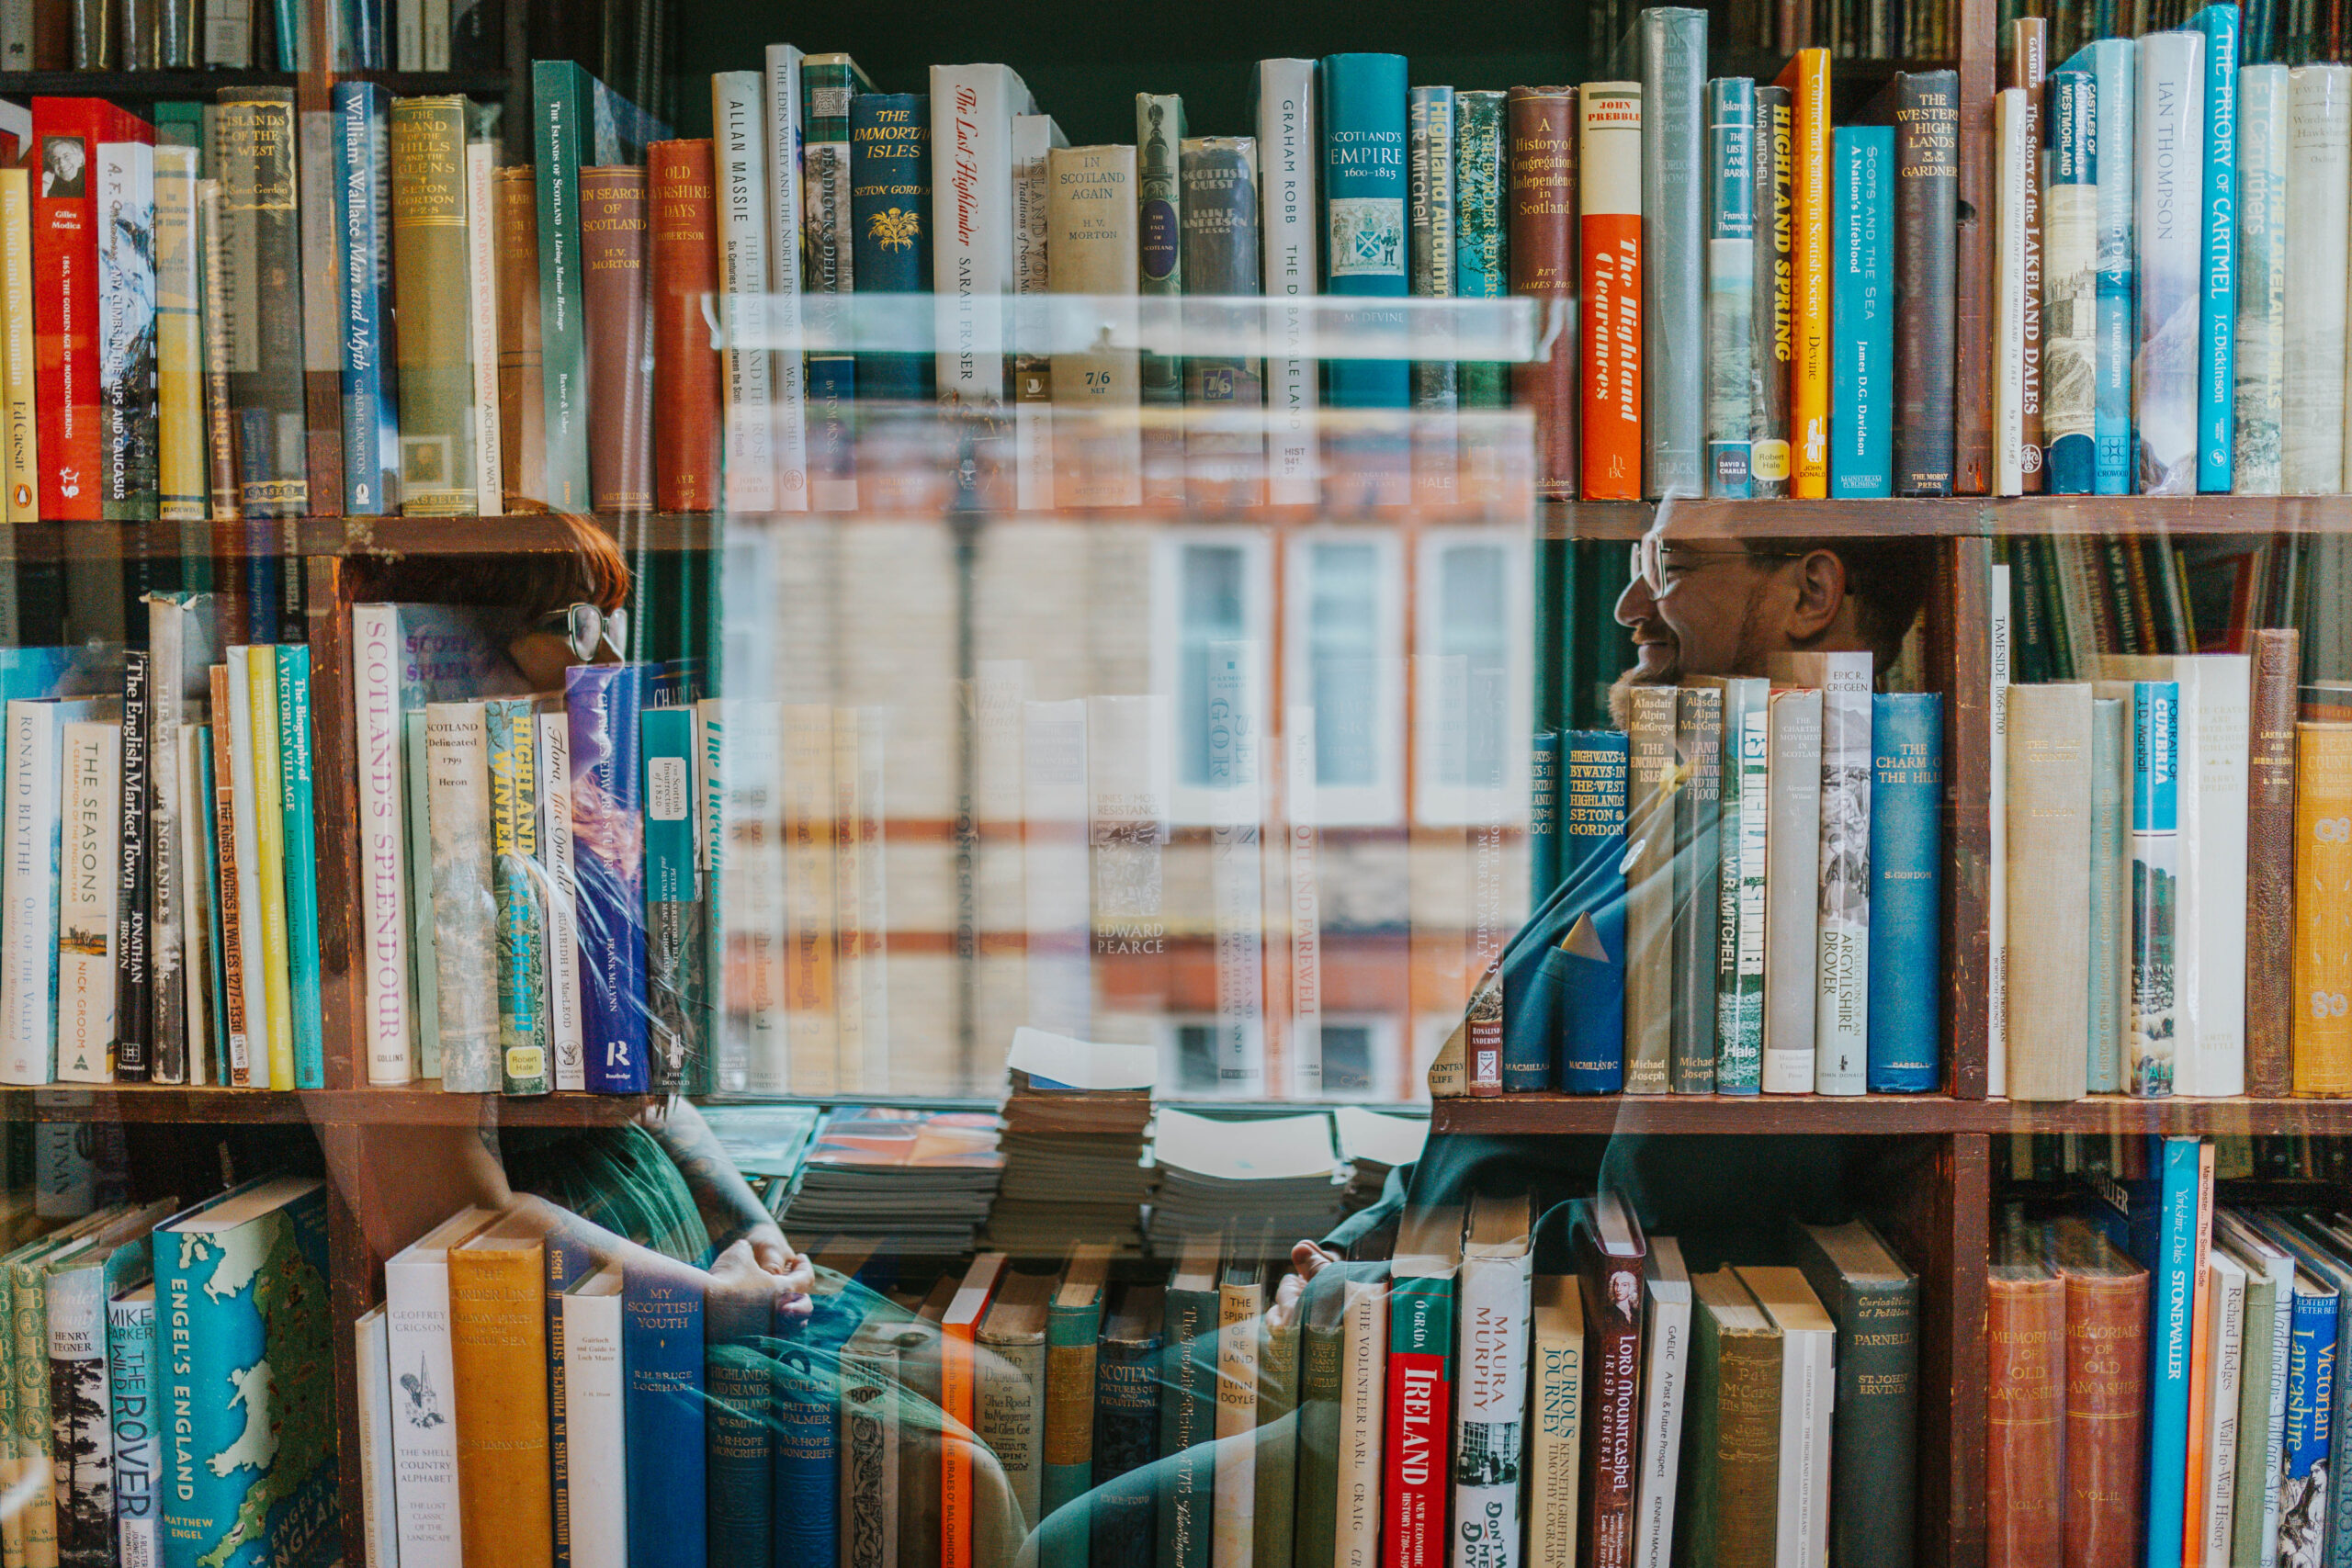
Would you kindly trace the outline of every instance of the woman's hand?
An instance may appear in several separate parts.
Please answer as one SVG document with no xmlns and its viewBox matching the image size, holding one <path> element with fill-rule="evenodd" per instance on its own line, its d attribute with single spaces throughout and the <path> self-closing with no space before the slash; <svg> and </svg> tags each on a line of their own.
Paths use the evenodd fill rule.
<svg viewBox="0 0 2352 1568">
<path fill-rule="evenodd" d="M 1295 1244 L 1291 1256 L 1294 1274 L 1303 1283 L 1313 1279 L 1324 1266 L 1343 1260 L 1339 1254 L 1312 1240 L 1303 1239 Z"/>
<path fill-rule="evenodd" d="M 799 1315 L 812 1309 L 810 1295 L 816 1282 L 812 1259 L 794 1250 L 781 1230 L 773 1222 L 750 1228 L 736 1245 L 748 1247 L 752 1260 L 763 1270 L 776 1278 L 781 1310 Z"/>
</svg>

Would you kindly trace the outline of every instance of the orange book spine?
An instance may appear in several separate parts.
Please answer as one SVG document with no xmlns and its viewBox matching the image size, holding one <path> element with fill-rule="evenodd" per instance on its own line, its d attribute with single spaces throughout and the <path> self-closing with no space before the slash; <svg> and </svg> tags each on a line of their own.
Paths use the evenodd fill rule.
<svg viewBox="0 0 2352 1568">
<path fill-rule="evenodd" d="M 1580 95 L 1579 164 L 1583 172 L 1579 229 L 1586 319 L 1582 347 L 1582 494 L 1591 500 L 1639 500 L 1642 487 L 1642 344 L 1641 89 L 1637 83 L 1587 84 Z"/>
<path fill-rule="evenodd" d="M 1829 53 L 1823 48 L 1802 49 L 1781 75 L 1779 85 L 1792 90 L 1794 119 L 1792 184 L 1794 206 L 1792 312 L 1795 349 L 1790 390 L 1793 496 L 1820 499 L 1827 494 L 1827 455 L 1831 376 L 1831 312 L 1830 240 L 1832 188 L 1830 165 L 1832 137 Z"/>
<path fill-rule="evenodd" d="M 2211 1319 L 2215 1274 L 2211 1265 L 2216 1147 L 2210 1140 L 2200 1145 L 2196 1234 L 2190 1308 L 2189 1421 L 2186 1497 L 2189 1500 L 2184 1521 L 2184 1562 L 2194 1568 L 2205 1562 L 2200 1537 L 2199 1503 L 2209 1486 L 2210 1467 L 2216 1460 L 2204 1442 L 2210 1401 L 2209 1363 L 2214 1351 Z"/>
<path fill-rule="evenodd" d="M 2352 899 L 2344 890 L 2352 885 L 2352 837 L 2340 825 L 2352 816 L 2352 723 L 2304 723 L 2296 725 L 2296 784 L 2294 828 L 2293 997 L 2310 999 L 2293 1008 L 2290 1041 L 2292 1088 L 2296 1095 L 2340 1096 L 2352 1094 Z"/>
<path fill-rule="evenodd" d="M 1985 1482 L 1987 1539 L 1985 1560 L 1991 1568 L 2060 1568 L 2064 1542 L 2061 1448 L 2066 1406 L 2063 1365 L 2065 1333 L 2065 1299 L 2060 1280 L 2035 1265 L 1996 1265 L 1991 1271 L 1987 1317 L 1988 1413 Z"/>
<path fill-rule="evenodd" d="M 457 1418 L 457 1445 L 462 1556 L 474 1568 L 553 1568 L 553 1517 L 542 1247 L 536 1243 L 526 1247 L 455 1249 L 448 1254 L 451 1361 Z"/>
<path fill-rule="evenodd" d="M 943 1325 L 940 1378 L 940 1404 L 943 1416 L 940 1447 L 941 1482 L 940 1505 L 940 1568 L 973 1568 L 974 1473 L 970 1445 L 975 1428 L 976 1362 L 973 1323 L 950 1323 Z"/>
<path fill-rule="evenodd" d="M 2065 1498 L 2064 1562 L 2067 1568 L 2132 1568 L 2139 1560 L 2140 1455 L 2144 1426 L 2148 1277 L 2143 1271 L 2113 1277 L 2066 1272 Z"/>
</svg>

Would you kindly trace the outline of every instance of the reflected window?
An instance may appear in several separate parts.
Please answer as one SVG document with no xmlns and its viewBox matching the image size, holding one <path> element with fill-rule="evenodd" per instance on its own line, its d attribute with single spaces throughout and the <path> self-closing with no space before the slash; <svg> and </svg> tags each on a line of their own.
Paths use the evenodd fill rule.
<svg viewBox="0 0 2352 1568">
<path fill-rule="evenodd" d="M 1331 529 L 1293 542 L 1285 558 L 1285 731 L 1312 734 L 1315 799 L 1298 803 L 1314 822 L 1323 826 L 1388 825 L 1401 818 L 1403 792 L 1403 650 L 1401 553 L 1394 532 Z"/>
<path fill-rule="evenodd" d="M 1227 530 L 1169 531 L 1155 547 L 1153 686 L 1173 698 L 1174 820 L 1185 824 L 1206 824 L 1232 807 L 1216 797 L 1227 785 L 1261 785 L 1270 727 L 1266 705 L 1266 650 L 1270 637 L 1270 554 L 1258 533 Z M 1247 810 L 1243 818 L 1256 821 L 1256 810 Z"/>
<path fill-rule="evenodd" d="M 1525 540 L 1484 529 L 1425 536 L 1419 557 L 1416 658 L 1416 819 L 1427 825 L 1457 825 L 1524 820 L 1528 746 L 1524 718 L 1531 699 L 1530 614 Z"/>
</svg>

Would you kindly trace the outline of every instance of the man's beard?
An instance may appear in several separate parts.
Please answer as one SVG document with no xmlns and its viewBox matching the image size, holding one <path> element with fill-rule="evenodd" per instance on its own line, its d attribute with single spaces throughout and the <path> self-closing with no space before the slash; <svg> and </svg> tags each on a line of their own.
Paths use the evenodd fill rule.
<svg viewBox="0 0 2352 1568">
<path fill-rule="evenodd" d="M 1674 643 L 1675 657 L 1662 668 L 1648 671 L 1637 665 L 1622 672 L 1611 683 L 1609 693 L 1610 721 L 1619 731 L 1630 729 L 1630 693 L 1634 688 L 1679 685 L 1685 673 L 1679 638 Z M 1766 640 L 1757 615 L 1761 595 L 1760 590 L 1750 594 L 1743 608 L 1731 670 L 1707 672 L 1731 675 L 1763 674 L 1767 650 Z"/>
</svg>

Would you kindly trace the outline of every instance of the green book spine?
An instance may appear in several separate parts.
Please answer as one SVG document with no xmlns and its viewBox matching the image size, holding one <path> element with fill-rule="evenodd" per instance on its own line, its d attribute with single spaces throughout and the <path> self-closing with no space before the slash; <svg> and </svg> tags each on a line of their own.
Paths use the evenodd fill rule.
<svg viewBox="0 0 2352 1568">
<path fill-rule="evenodd" d="M 1046 1416 L 1041 1487 L 1041 1518 L 1054 1518 L 1054 1525 L 1040 1535 L 1039 1568 L 1089 1568 L 1091 1517 L 1087 1495 L 1092 1485 L 1093 1419 L 1098 1338 L 1103 1302 L 1100 1292 L 1083 1307 L 1064 1306 L 1057 1298 L 1049 1311 L 1047 1325 Z"/>
<path fill-rule="evenodd" d="M 1857 1277 L 1844 1273 L 1813 1240 L 1800 1240 L 1800 1266 L 1836 1325 L 1836 1391 L 1830 1450 L 1848 1459 L 1833 1467 L 1830 1511 L 1832 1562 L 1847 1568 L 1909 1568 L 1916 1502 L 1916 1447 L 1918 1371 L 1918 1280 L 1915 1278 Z"/>
<path fill-rule="evenodd" d="M 306 644 L 281 645 L 277 659 L 281 807 L 285 838 L 285 863 L 296 1089 L 324 1089 L 323 1045 L 316 836 L 312 791 L 312 752 L 311 703 L 311 650 Z"/>
<path fill-rule="evenodd" d="M 494 894 L 498 907 L 497 976 L 503 1089 L 507 1094 L 542 1094 L 552 1089 L 546 1010 L 546 905 L 539 883 L 537 796 L 537 724 L 530 699 L 491 700 L 484 705 L 490 771 Z"/>
<path fill-rule="evenodd" d="M 1214 1289 L 1166 1292 L 1162 1386 L 1157 1568 L 1209 1568 L 1214 1489 L 1214 1420 L 1219 1314 L 1219 1292 Z"/>
<path fill-rule="evenodd" d="M 582 117 L 591 112 L 593 87 L 587 73 L 570 61 L 537 61 L 533 62 L 534 155 L 537 205 L 547 499 L 557 511 L 585 511 L 590 503 L 587 384 L 579 206 L 579 178 L 585 131 Z"/>
<path fill-rule="evenodd" d="M 644 820 L 647 980 L 650 1088 L 656 1092 L 707 1092 L 709 1055 L 699 1025 L 704 993 L 705 905 L 697 896 L 695 865 L 697 822 L 693 807 L 694 711 L 673 706 L 646 711 L 641 717 Z"/>
<path fill-rule="evenodd" d="M 2268 1419 L 2274 1365 L 2278 1282 L 2256 1263 L 2248 1264 L 2245 1292 L 2240 1404 L 2237 1426 L 2232 1563 L 2260 1563 L 2263 1554 L 2266 1486 L 2275 1484 Z"/>
<path fill-rule="evenodd" d="M 1292 1562 L 1295 1568 L 1336 1568 L 1336 1526 L 1338 1505 L 1338 1467 L 1345 1324 L 1332 1308 L 1314 1309 L 1319 1295 L 1344 1296 L 1344 1280 L 1339 1269 L 1328 1266 L 1310 1282 L 1300 1304 L 1295 1517 Z"/>
<path fill-rule="evenodd" d="M 1504 92 L 1465 91 L 1456 94 L 1454 117 L 1455 293 L 1464 299 L 1500 299 L 1509 293 L 1506 228 L 1502 215 Z M 1494 362 L 1464 362 L 1459 368 L 1459 404 L 1464 409 L 1498 409 L 1508 405 L 1508 366 Z"/>
<path fill-rule="evenodd" d="M 397 355 L 403 513 L 413 515 L 472 515 L 478 510 L 465 158 L 467 103 L 460 96 L 394 99 L 390 118 Z"/>
<path fill-rule="evenodd" d="M 1186 132 L 1183 102 L 1177 95 L 1138 94 L 1136 98 L 1140 270 L 1137 291 L 1144 297 L 1177 297 L 1182 295 L 1182 232 L 1179 175 L 1181 143 Z M 1181 406 L 1183 399 L 1182 358 L 1145 353 L 1140 359 L 1140 400 L 1146 405 Z M 1168 1526 L 1162 1518 L 1163 1540 Z"/>
<path fill-rule="evenodd" d="M 1719 1457 L 1722 1425 L 1722 1338 L 1719 1325 L 1703 1302 L 1695 1303 L 1691 1319 L 1685 1411 L 1685 1442 L 1678 1491 L 1672 1542 L 1674 1568 L 1713 1568 L 1721 1560 L 1716 1551 L 1721 1471 Z"/>
<path fill-rule="evenodd" d="M 1295 1317 L 1275 1327 L 1267 1318 L 1260 1319 L 1252 1568 L 1291 1568 L 1294 1562 L 1294 1517 L 1297 1441 L 1295 1423 L 1290 1417 L 1298 1402 L 1300 1331 Z"/>
</svg>

